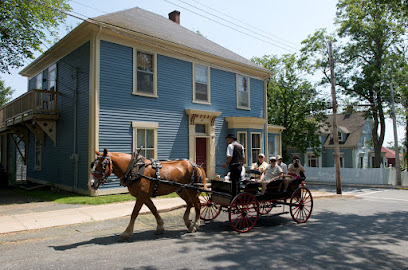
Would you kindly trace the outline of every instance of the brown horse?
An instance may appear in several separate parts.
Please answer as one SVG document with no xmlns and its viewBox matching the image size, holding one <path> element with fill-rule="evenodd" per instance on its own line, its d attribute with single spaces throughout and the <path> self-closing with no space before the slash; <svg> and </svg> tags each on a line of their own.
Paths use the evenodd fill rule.
<svg viewBox="0 0 408 270">
<path fill-rule="evenodd" d="M 128 240 L 132 234 L 134 229 L 134 223 L 143 204 L 147 206 L 155 217 L 157 222 L 156 234 L 162 234 L 164 230 L 163 221 L 158 212 L 151 198 L 155 188 L 155 181 L 150 180 L 142 177 L 140 180 L 134 181 L 127 187 L 131 195 L 137 198 L 130 220 L 129 224 L 126 229 L 121 235 L 121 240 Z M 118 178 L 122 178 L 125 174 L 132 159 L 132 155 L 123 153 L 115 152 L 110 153 L 105 149 L 103 154 L 95 150 L 95 153 L 99 156 L 92 165 L 93 171 L 88 184 L 89 188 L 97 187 L 105 181 L 110 174 L 115 174 Z M 204 170 L 188 160 L 178 160 L 174 161 L 169 161 L 161 162 L 162 167 L 159 171 L 161 180 L 171 180 L 183 184 L 189 184 L 193 181 L 200 182 L 206 187 L 206 176 Z M 200 224 L 200 202 L 198 198 L 198 192 L 190 188 L 183 188 L 161 183 L 157 187 L 157 196 L 166 195 L 175 192 L 186 202 L 187 207 L 183 218 L 189 232 L 195 232 L 198 228 Z M 156 178 L 156 169 L 152 168 L 152 160 L 145 159 L 145 167 L 143 176 L 152 178 Z M 191 206 L 195 208 L 195 219 L 193 223 L 189 218 Z"/>
</svg>

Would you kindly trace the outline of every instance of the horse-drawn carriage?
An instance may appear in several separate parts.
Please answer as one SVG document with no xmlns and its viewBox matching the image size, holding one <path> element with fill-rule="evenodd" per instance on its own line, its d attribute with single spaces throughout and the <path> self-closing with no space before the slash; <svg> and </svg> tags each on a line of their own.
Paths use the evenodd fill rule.
<svg viewBox="0 0 408 270">
<path fill-rule="evenodd" d="M 266 194 L 259 195 L 259 183 L 248 177 L 240 183 L 240 190 L 234 198 L 231 194 L 231 181 L 211 180 L 211 189 L 206 188 L 206 176 L 203 169 L 189 160 L 183 160 L 161 161 L 145 158 L 137 153 L 132 155 L 118 152 L 110 153 L 105 149 L 103 153 L 95 151 L 98 157 L 91 165 L 92 171 L 88 185 L 92 189 L 96 190 L 102 184 L 108 181 L 108 177 L 113 173 L 120 179 L 122 184 L 128 188 L 130 194 L 137 198 L 128 227 L 121 235 L 122 239 L 127 240 L 133 232 L 134 222 L 143 204 L 147 206 L 155 217 L 157 222 L 156 234 L 160 234 L 164 232 L 163 222 L 151 198 L 175 192 L 185 201 L 187 206 L 183 219 L 186 226 L 190 232 L 195 232 L 200 224 L 200 218 L 207 221 L 216 218 L 222 209 L 228 210 L 231 225 L 236 231 L 241 233 L 250 231 L 257 222 L 259 215 L 266 215 L 277 205 L 289 206 L 292 217 L 297 223 L 305 223 L 312 213 L 313 203 L 311 192 L 304 186 L 304 179 L 296 179 L 291 181 L 286 192 L 281 191 L 282 180 L 277 180 L 268 184 Z M 190 210 L 193 206 L 195 210 L 195 220 L 189 220 Z M 256 171 L 248 171 L 248 173 L 256 173 Z"/>
<path fill-rule="evenodd" d="M 282 191 L 283 179 L 273 181 L 268 184 L 265 194 L 261 195 L 259 191 L 261 184 L 255 179 L 249 176 L 240 182 L 240 189 L 238 194 L 233 198 L 231 194 L 231 181 L 211 180 L 211 190 L 202 192 L 200 197 L 201 209 L 200 218 L 207 221 L 214 219 L 220 214 L 221 210 L 225 210 L 228 212 L 230 224 L 234 230 L 241 233 L 250 231 L 255 225 L 259 216 L 267 215 L 276 207 L 282 206 L 282 211 L 273 215 L 290 213 L 294 221 L 298 223 L 303 223 L 307 221 L 311 214 L 313 206 L 313 201 L 311 193 L 305 186 L 304 182 L 305 178 L 291 179 L 287 191 Z M 260 174 L 258 171 L 248 170 L 247 174 Z M 285 211 L 285 206 L 289 206 L 289 212 Z"/>
</svg>

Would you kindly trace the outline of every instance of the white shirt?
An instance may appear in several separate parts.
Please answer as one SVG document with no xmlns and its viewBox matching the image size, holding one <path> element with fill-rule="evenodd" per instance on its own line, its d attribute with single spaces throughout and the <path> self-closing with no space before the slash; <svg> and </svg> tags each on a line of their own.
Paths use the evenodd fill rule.
<svg viewBox="0 0 408 270">
<path fill-rule="evenodd" d="M 286 164 L 282 162 L 281 163 L 279 166 L 282 168 L 284 174 L 288 174 L 288 168 Z"/>
<path fill-rule="evenodd" d="M 232 157 L 233 155 L 234 146 L 233 145 L 233 144 L 238 142 L 235 141 L 234 142 L 228 145 L 227 150 L 227 154 L 226 152 L 227 157 Z M 242 157 L 245 158 L 244 152 L 244 148 L 242 145 Z"/>
<path fill-rule="evenodd" d="M 268 181 L 278 176 L 283 172 L 281 167 L 280 166 L 276 164 L 273 168 L 269 165 L 265 170 L 265 175 L 263 181 Z"/>
</svg>

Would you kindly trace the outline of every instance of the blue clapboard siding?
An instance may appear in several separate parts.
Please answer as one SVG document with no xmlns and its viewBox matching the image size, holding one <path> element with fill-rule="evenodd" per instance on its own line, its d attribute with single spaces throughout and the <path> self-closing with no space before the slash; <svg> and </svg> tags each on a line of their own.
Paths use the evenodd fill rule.
<svg viewBox="0 0 408 270">
<path fill-rule="evenodd" d="M 334 149 L 330 149 L 326 148 L 323 150 L 322 159 L 322 167 L 333 167 L 335 166 L 334 155 Z M 344 155 L 343 159 L 344 165 L 342 165 L 346 168 L 353 168 L 353 150 L 351 149 L 340 149 L 340 154 Z"/>
<path fill-rule="evenodd" d="M 221 173 L 221 165 L 225 160 L 226 143 L 225 138 L 228 132 L 228 128 L 224 118 L 232 116 L 259 117 L 264 117 L 264 81 L 251 78 L 250 84 L 251 102 L 251 110 L 237 110 L 236 105 L 236 73 L 211 68 L 210 72 L 211 90 L 211 105 L 197 104 L 192 102 L 193 97 L 192 88 L 193 79 L 192 68 L 193 63 L 157 54 L 157 92 L 158 98 L 154 98 L 132 95 L 133 79 L 133 48 L 105 41 L 101 41 L 100 52 L 100 120 L 99 146 L 101 150 L 106 147 L 111 151 L 125 152 L 130 153 L 132 149 L 132 121 L 159 123 L 158 136 L 158 159 L 165 159 L 189 158 L 188 133 L 188 116 L 184 109 L 194 109 L 223 112 L 215 121 L 216 141 L 216 154 L 217 172 Z M 113 183 L 104 187 L 116 187 L 119 183 Z"/>
<path fill-rule="evenodd" d="M 87 189 L 88 173 L 88 151 L 89 95 L 89 66 L 90 44 L 88 42 L 57 62 L 57 81 L 59 120 L 57 120 L 57 145 L 54 146 L 53 141 L 44 133 L 44 146 L 42 152 L 42 171 L 34 171 L 35 140 L 34 136 L 30 131 L 28 149 L 27 176 L 37 179 L 45 180 L 52 183 L 61 184 L 69 186 L 73 186 L 74 176 L 74 165 L 70 158 L 73 153 L 74 119 L 74 97 L 75 81 L 73 80 L 74 68 L 78 68 L 78 91 L 77 120 L 77 152 L 79 156 L 78 188 Z M 47 68 L 43 74 L 44 78 L 49 75 Z M 42 87 L 48 87 L 45 82 Z"/>
</svg>

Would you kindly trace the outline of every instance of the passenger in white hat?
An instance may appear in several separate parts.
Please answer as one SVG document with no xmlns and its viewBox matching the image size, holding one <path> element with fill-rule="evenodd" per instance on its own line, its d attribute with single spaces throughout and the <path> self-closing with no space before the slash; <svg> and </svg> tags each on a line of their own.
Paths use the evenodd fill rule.
<svg viewBox="0 0 408 270">
<path fill-rule="evenodd" d="M 279 165 L 282 169 L 284 174 L 288 174 L 288 169 L 287 165 L 283 162 L 283 160 L 282 156 L 279 155 L 276 157 L 277 161 L 277 165 Z"/>
<path fill-rule="evenodd" d="M 265 195 L 264 194 L 266 190 L 266 187 L 269 182 L 277 180 L 283 177 L 283 172 L 281 167 L 276 164 L 276 157 L 271 157 L 270 160 L 270 165 L 266 168 L 264 172 L 261 176 L 260 181 L 262 184 L 262 188 L 261 195 Z"/>
<path fill-rule="evenodd" d="M 263 173 L 268 165 L 269 164 L 265 162 L 265 155 L 262 153 L 261 152 L 258 156 L 258 158 L 257 162 L 253 163 L 251 167 L 251 170 L 257 170 Z M 259 178 L 261 176 L 259 175 L 255 175 L 255 178 Z"/>
</svg>

